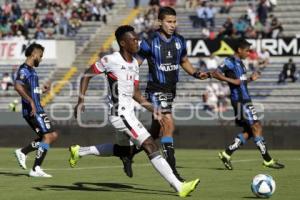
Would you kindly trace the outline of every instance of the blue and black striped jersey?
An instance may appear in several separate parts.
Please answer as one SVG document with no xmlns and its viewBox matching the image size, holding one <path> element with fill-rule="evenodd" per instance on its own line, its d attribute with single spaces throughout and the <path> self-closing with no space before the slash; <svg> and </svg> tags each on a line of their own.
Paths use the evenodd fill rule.
<svg viewBox="0 0 300 200">
<path fill-rule="evenodd" d="M 19 68 L 17 72 L 16 82 L 20 83 L 21 84 L 26 88 L 34 102 L 37 110 L 37 113 L 44 112 L 40 102 L 40 98 L 41 90 L 39 87 L 39 83 L 38 76 L 36 72 L 33 67 L 31 67 L 24 63 Z M 22 98 L 22 110 L 23 116 L 27 116 L 30 115 L 31 109 L 32 111 L 30 103 L 26 100 Z"/>
<path fill-rule="evenodd" d="M 233 56 L 229 57 L 227 57 L 224 61 L 224 63 L 218 67 L 219 70 L 224 73 L 226 77 L 232 78 L 235 79 L 239 79 L 241 80 L 241 84 L 237 86 L 238 85 L 229 84 L 229 85 L 231 92 L 231 99 L 232 101 L 245 102 L 251 101 L 251 99 L 247 86 L 248 81 L 247 80 L 247 72 L 245 66 L 242 61 L 238 58 Z"/>
<path fill-rule="evenodd" d="M 175 92 L 176 88 L 176 84 L 179 79 L 179 67 L 182 60 L 187 54 L 186 45 L 185 39 L 179 34 L 174 34 L 168 39 L 164 38 L 157 30 L 150 38 L 146 40 L 142 40 L 138 54 L 141 59 L 147 59 L 149 68 L 148 80 L 147 89 L 152 91 L 159 92 Z"/>
</svg>

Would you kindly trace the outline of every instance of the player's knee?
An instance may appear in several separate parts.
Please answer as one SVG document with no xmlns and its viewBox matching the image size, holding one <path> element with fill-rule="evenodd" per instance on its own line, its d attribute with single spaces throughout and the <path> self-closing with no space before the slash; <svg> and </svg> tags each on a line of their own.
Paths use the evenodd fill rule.
<svg viewBox="0 0 300 200">
<path fill-rule="evenodd" d="M 52 143 L 58 139 L 58 134 L 55 130 L 54 132 L 47 134 L 46 135 L 46 136 L 50 143 Z"/>
<path fill-rule="evenodd" d="M 254 136 L 257 136 L 262 134 L 262 128 L 261 124 L 257 122 L 258 123 L 253 124 L 252 127 L 252 131 Z"/>
<path fill-rule="evenodd" d="M 142 146 L 144 150 L 148 156 L 155 152 L 159 151 L 159 149 L 155 142 L 154 141 L 152 137 L 147 138 L 143 143 Z"/>
</svg>

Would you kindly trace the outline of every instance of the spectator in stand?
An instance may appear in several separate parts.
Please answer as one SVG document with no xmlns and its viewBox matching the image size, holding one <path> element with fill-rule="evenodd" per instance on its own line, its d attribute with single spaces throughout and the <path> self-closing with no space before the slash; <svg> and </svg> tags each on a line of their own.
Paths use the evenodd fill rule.
<svg viewBox="0 0 300 200">
<path fill-rule="evenodd" d="M 279 21 L 277 17 L 273 17 L 271 23 L 270 32 L 269 37 L 274 38 L 278 38 L 278 37 L 282 36 L 283 28 L 282 24 Z"/>
<path fill-rule="evenodd" d="M 211 23 L 210 24 L 210 27 L 214 28 L 215 26 L 215 15 L 217 12 L 217 11 L 213 4 L 209 4 L 208 8 L 207 6 L 206 8 L 206 12 L 207 22 Z"/>
<path fill-rule="evenodd" d="M 255 8 L 252 3 L 249 3 L 247 9 L 247 17 L 249 21 L 249 24 L 253 27 L 255 26 L 256 18 L 256 12 Z"/>
<path fill-rule="evenodd" d="M 227 85 L 227 84 L 222 83 L 210 82 L 206 87 L 206 89 L 203 95 L 202 96 L 204 105 L 203 109 L 215 112 L 223 112 L 227 110 L 228 101 L 228 97 L 230 93 L 230 91 Z"/>
<path fill-rule="evenodd" d="M 239 21 L 235 22 L 234 27 L 236 31 L 237 32 L 235 32 L 238 37 L 245 37 L 245 33 L 246 33 L 248 26 L 247 22 L 245 21 L 244 16 L 242 16 L 237 20 Z"/>
<path fill-rule="evenodd" d="M 262 25 L 266 25 L 266 23 L 268 16 L 268 8 L 266 2 L 266 0 L 260 0 L 260 1 L 257 8 L 257 14 L 258 18 L 262 24 Z"/>
<path fill-rule="evenodd" d="M 196 18 L 192 19 L 193 21 L 193 27 L 196 28 L 200 28 L 198 27 L 205 28 L 206 28 L 207 24 L 206 26 L 207 15 L 206 10 L 206 6 L 205 2 L 203 3 L 200 1 L 198 5 L 196 10 L 197 16 Z"/>
<path fill-rule="evenodd" d="M 290 58 L 288 63 L 286 63 L 284 64 L 282 72 L 279 75 L 279 77 L 278 84 L 283 83 L 285 83 L 285 81 L 287 78 L 291 78 L 293 83 L 294 82 L 297 80 L 296 73 L 295 75 L 296 71 L 296 67 L 295 63 L 294 63 L 292 58 Z"/>
<path fill-rule="evenodd" d="M 234 29 L 232 19 L 231 17 L 228 17 L 226 21 L 224 23 L 219 33 L 218 37 L 223 38 L 228 37 L 232 37 L 234 33 Z"/>
<path fill-rule="evenodd" d="M 81 26 L 81 22 L 82 23 L 77 13 L 73 13 L 72 16 L 69 21 L 70 27 L 70 34 L 71 36 L 75 36 L 76 35 L 78 30 Z"/>
<path fill-rule="evenodd" d="M 247 57 L 248 61 L 249 69 L 252 71 L 256 71 L 256 70 L 258 66 L 258 54 L 254 49 L 250 49 L 249 51 L 248 58 Z"/>
<path fill-rule="evenodd" d="M 198 0 L 186 0 L 185 3 L 185 8 L 188 9 L 196 9 L 196 8 L 198 4 Z"/>
<path fill-rule="evenodd" d="M 199 71 L 202 71 L 207 72 L 208 70 L 206 63 L 203 59 L 204 58 L 199 58 L 198 64 L 199 68 Z"/>
<path fill-rule="evenodd" d="M 44 30 L 43 31 L 42 27 L 37 27 L 36 31 L 34 35 L 34 39 L 38 40 L 42 40 L 46 39 L 46 34 Z"/>
<path fill-rule="evenodd" d="M 264 70 L 267 66 L 269 64 L 270 54 L 268 50 L 267 49 L 263 49 L 261 50 L 263 51 L 259 52 L 258 57 L 258 65 L 260 70 Z"/>
<path fill-rule="evenodd" d="M 267 28 L 261 24 L 261 23 L 257 17 L 255 20 L 254 28 L 253 26 L 255 33 L 256 31 L 256 37 L 254 38 L 264 38 L 266 35 Z"/>
<path fill-rule="evenodd" d="M 69 35 L 68 34 L 68 28 L 69 24 L 68 20 L 63 11 L 62 12 L 61 10 L 60 15 L 58 19 L 56 25 L 57 23 L 56 28 L 56 32 L 59 36 L 61 33 L 65 36 Z"/>
<path fill-rule="evenodd" d="M 221 8 L 220 11 L 220 13 L 223 13 L 228 14 L 233 6 L 234 0 L 224 0 L 224 4 Z"/>
<path fill-rule="evenodd" d="M 6 91 L 10 89 L 8 88 L 13 86 L 13 81 L 10 75 L 8 74 L 10 73 L 4 73 L 1 81 L 1 87 L 3 91 Z"/>
<path fill-rule="evenodd" d="M 54 18 L 54 13 L 52 9 L 53 8 L 49 8 L 47 13 L 45 17 L 42 21 L 41 26 L 41 27 L 45 28 L 44 27 L 48 28 L 49 27 L 55 27 L 56 24 Z"/>
</svg>

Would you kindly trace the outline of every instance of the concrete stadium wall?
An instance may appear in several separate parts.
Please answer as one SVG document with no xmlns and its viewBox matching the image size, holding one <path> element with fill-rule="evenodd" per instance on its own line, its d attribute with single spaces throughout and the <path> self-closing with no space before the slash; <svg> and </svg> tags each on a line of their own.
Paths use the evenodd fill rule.
<svg viewBox="0 0 300 200">
<path fill-rule="evenodd" d="M 176 148 L 190 148 L 213 149 L 222 149 L 229 144 L 240 130 L 239 128 L 231 125 L 225 126 L 177 126 L 175 133 L 175 144 Z M 52 146 L 57 147 L 67 147 L 73 144 L 89 145 L 103 143 L 114 142 L 114 131 L 112 127 L 108 126 L 101 128 L 82 128 L 75 125 L 70 125 L 68 126 L 56 126 L 56 130 L 58 131 L 60 136 L 58 141 Z M 287 127 L 267 126 L 264 129 L 264 136 L 270 149 L 300 149 L 300 139 L 299 126 L 292 127 L 292 126 Z M 27 144 L 35 137 L 35 133 L 27 126 L 1 126 L 0 141 L 0 147 L 19 147 Z M 255 144 L 251 141 L 242 148 L 250 149 L 255 148 Z"/>
</svg>

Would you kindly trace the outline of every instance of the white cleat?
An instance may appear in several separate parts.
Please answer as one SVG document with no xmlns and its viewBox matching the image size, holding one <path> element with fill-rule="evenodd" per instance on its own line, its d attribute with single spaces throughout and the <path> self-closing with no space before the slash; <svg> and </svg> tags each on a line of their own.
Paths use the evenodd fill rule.
<svg viewBox="0 0 300 200">
<path fill-rule="evenodd" d="M 50 178 L 53 176 L 51 175 L 46 173 L 39 167 L 41 166 L 36 166 L 35 168 L 35 172 L 32 168 L 30 172 L 29 171 L 29 176 L 32 177 L 37 177 Z"/>
<path fill-rule="evenodd" d="M 21 149 L 17 149 L 16 151 L 15 149 L 15 155 L 20 166 L 20 167 L 24 169 L 24 170 L 27 169 L 26 164 L 26 160 L 27 156 L 23 153 L 22 154 Z"/>
</svg>

